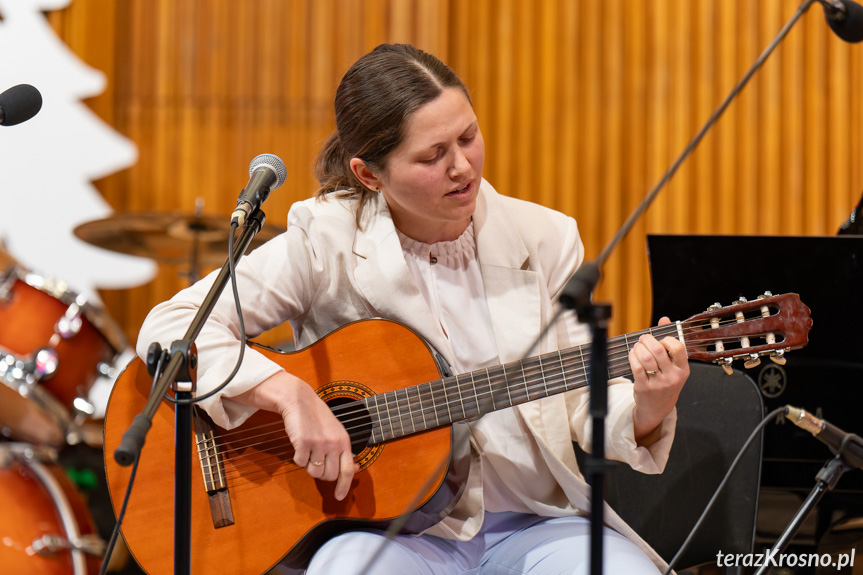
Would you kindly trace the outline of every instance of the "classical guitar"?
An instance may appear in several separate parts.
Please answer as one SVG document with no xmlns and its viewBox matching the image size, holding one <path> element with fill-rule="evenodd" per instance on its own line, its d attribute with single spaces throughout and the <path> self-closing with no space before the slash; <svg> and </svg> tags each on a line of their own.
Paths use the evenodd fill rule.
<svg viewBox="0 0 863 575">
<path fill-rule="evenodd" d="M 467 470 L 467 458 L 461 456 L 467 446 L 453 425 L 486 413 L 583 387 L 588 383 L 589 344 L 455 376 L 441 376 L 432 350 L 416 333 L 401 324 L 377 319 L 351 323 L 302 351 L 285 353 L 260 347 L 263 353 L 312 385 L 350 432 L 360 470 L 345 501 L 332 498 L 333 484 L 314 480 L 292 462 L 293 452 L 279 415 L 260 411 L 239 427 L 228 431 L 217 426 L 200 409 L 194 420 L 198 461 L 193 464 L 192 533 L 192 571 L 196 573 L 264 573 L 282 560 L 294 565 L 303 565 L 323 540 L 354 527 L 383 527 L 407 513 L 406 531 L 416 532 L 436 523 L 457 497 Z M 692 360 L 720 362 L 729 370 L 732 360 L 741 358 L 751 365 L 765 355 L 782 364 L 785 352 L 806 345 L 811 322 L 809 311 L 796 294 L 766 295 L 756 300 L 710 309 L 687 320 L 609 339 L 609 378 L 630 375 L 627 354 L 643 332 L 682 339 Z M 173 572 L 173 404 L 162 402 L 145 443 L 123 527 L 124 538 L 136 560 L 150 573 Z M 152 382 L 144 363 L 136 358 L 116 382 L 106 410 L 104 444 L 107 477 L 114 510 L 121 506 L 131 469 L 117 465 L 111 456 L 125 431 L 146 402 Z"/>
</svg>

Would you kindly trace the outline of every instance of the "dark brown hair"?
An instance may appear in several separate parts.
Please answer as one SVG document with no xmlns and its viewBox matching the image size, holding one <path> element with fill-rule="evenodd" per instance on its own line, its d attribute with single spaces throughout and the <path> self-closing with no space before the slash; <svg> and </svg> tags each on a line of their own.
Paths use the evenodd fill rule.
<svg viewBox="0 0 863 575">
<path fill-rule="evenodd" d="M 404 140 L 404 128 L 409 115 L 425 104 L 437 98 L 445 88 L 455 87 L 460 89 L 470 98 L 465 86 L 453 70 L 437 58 L 413 46 L 404 44 L 382 44 L 356 62 L 343 77 L 334 97 L 336 129 L 324 144 L 315 162 L 315 171 L 320 187 L 315 193 L 315 197 L 324 198 L 329 193 L 345 189 L 358 197 L 357 222 L 360 226 L 363 207 L 375 193 L 363 185 L 350 169 L 350 160 L 355 157 L 363 160 L 373 172 L 381 173 L 386 170 L 388 156 Z"/>
</svg>

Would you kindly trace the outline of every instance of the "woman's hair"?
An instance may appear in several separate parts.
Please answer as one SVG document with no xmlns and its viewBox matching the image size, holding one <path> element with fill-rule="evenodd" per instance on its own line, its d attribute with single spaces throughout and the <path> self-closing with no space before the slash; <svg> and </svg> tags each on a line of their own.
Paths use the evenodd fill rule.
<svg viewBox="0 0 863 575">
<path fill-rule="evenodd" d="M 400 44 L 382 44 L 356 62 L 343 77 L 334 97 L 336 129 L 325 142 L 315 162 L 315 171 L 320 187 L 315 193 L 316 197 L 325 198 L 328 193 L 344 190 L 358 196 L 357 223 L 360 224 L 363 208 L 375 193 L 362 184 L 350 169 L 350 160 L 355 157 L 361 159 L 375 173 L 384 173 L 389 155 L 403 141 L 406 121 L 412 112 L 440 96 L 444 88 L 457 87 L 470 99 L 465 86 L 453 70 L 434 56 L 410 45 Z"/>
</svg>

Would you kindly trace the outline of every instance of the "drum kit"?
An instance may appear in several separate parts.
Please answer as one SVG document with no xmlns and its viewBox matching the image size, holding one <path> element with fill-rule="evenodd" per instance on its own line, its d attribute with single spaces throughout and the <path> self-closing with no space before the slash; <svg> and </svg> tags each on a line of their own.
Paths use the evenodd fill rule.
<svg viewBox="0 0 863 575">
<path fill-rule="evenodd" d="M 64 467 L 63 453 L 79 445 L 101 449 L 101 421 L 94 417 L 99 411 L 88 393 L 98 378 L 117 379 L 117 364 L 130 349 L 123 332 L 100 305 L 73 290 L 61 280 L 44 276 L 28 269 L 0 247 L 0 443 L 0 564 L 5 572 L 88 575 L 98 573 L 104 559 L 105 543 L 93 519 L 93 506 L 108 502 L 85 501 L 85 495 Z M 151 258 L 162 264 L 188 264 L 191 280 L 197 279 L 201 267 L 219 267 L 226 258 L 230 218 L 176 213 L 141 212 L 117 214 L 76 227 L 75 236 L 93 245 L 121 253 Z M 277 235 L 276 226 L 265 226 L 253 241 L 252 248 Z"/>
</svg>

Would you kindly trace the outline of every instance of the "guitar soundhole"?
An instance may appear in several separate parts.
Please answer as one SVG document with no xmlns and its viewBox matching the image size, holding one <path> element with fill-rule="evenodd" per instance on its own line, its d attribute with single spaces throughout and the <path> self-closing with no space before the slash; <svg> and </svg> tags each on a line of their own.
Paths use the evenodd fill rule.
<svg viewBox="0 0 863 575">
<path fill-rule="evenodd" d="M 352 453 L 356 456 L 368 447 L 368 441 L 370 437 L 371 425 L 371 419 L 369 413 L 362 404 L 355 400 L 345 397 L 340 397 L 327 402 L 327 404 L 348 431 L 351 437 Z"/>
<path fill-rule="evenodd" d="M 385 444 L 370 445 L 369 441 L 371 436 L 372 426 L 371 416 L 365 406 L 360 400 L 374 394 L 373 390 L 355 382 L 340 381 L 328 384 L 315 391 L 326 403 L 345 427 L 351 438 L 352 451 L 355 461 L 360 465 L 360 471 L 370 466 L 380 455 Z"/>
</svg>

